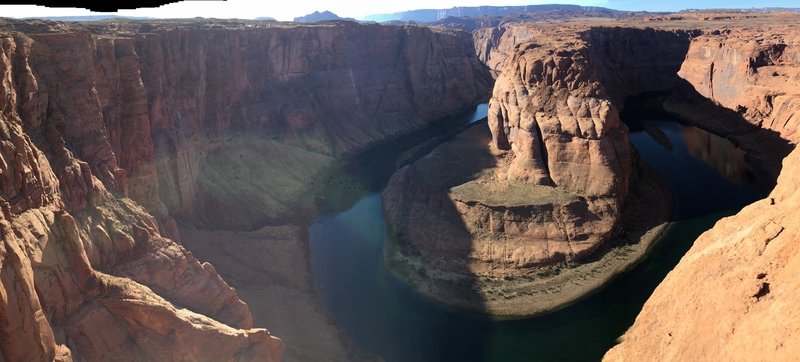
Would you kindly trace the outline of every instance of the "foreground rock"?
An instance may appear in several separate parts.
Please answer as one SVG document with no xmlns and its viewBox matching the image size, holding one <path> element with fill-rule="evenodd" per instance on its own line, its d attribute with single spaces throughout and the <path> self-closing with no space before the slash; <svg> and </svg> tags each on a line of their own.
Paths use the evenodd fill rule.
<svg viewBox="0 0 800 362">
<path fill-rule="evenodd" d="M 348 346 L 316 298 L 307 270 L 306 249 L 302 235 L 286 232 L 264 235 L 263 242 L 246 245 L 249 255 L 290 258 L 268 273 L 257 267 L 264 260 L 217 258 L 214 265 L 199 261 L 181 245 L 176 220 L 188 229 L 256 230 L 268 225 L 288 225 L 267 230 L 300 230 L 309 217 L 306 200 L 315 177 L 339 157 L 396 134 L 415 129 L 485 99 L 491 79 L 473 53 L 471 39 L 464 33 L 423 28 L 349 24 L 310 26 L 265 25 L 261 22 L 199 21 L 128 22 L 77 24 L 0 19 L 0 180 L 2 287 L 0 346 L 5 360 L 97 360 L 127 358 L 134 360 L 280 360 L 285 347 L 261 327 L 274 325 L 289 337 L 286 360 L 351 360 Z M 226 242 L 224 234 L 198 232 L 184 245 L 201 247 L 203 258 L 221 254 L 213 245 Z M 216 272 L 245 287 L 258 279 L 260 293 L 237 294 Z M 295 327 L 324 336 L 327 340 L 311 347 Z M 285 286 L 268 290 L 280 295 L 263 298 L 269 285 Z M 257 308 L 254 318 L 241 296 Z M 288 300 L 303 308 L 287 308 Z"/>
<path fill-rule="evenodd" d="M 796 187 L 800 176 L 800 150 L 795 150 L 785 159 L 775 188 L 767 198 L 746 207 L 737 214 L 721 220 L 710 230 L 701 235 L 680 262 L 649 298 L 634 324 L 622 338 L 622 342 L 606 354 L 605 359 L 611 361 L 636 361 L 657 356 L 665 360 L 791 360 L 800 354 L 797 338 L 800 321 L 797 273 L 800 263 L 797 243 L 800 217 L 800 193 Z M 732 32 L 709 34 L 694 41 L 680 74 L 702 94 L 757 126 L 773 131 L 795 144 L 798 140 L 796 115 L 800 108 L 800 95 L 795 80 L 799 69 L 796 30 L 785 27 L 765 27 L 758 31 L 736 28 Z M 746 132 L 733 135 L 754 142 L 756 133 Z"/>
<path fill-rule="evenodd" d="M 606 354 L 605 361 L 636 361 L 655 356 L 667 360 L 791 360 L 800 353 L 796 340 L 800 322 L 797 272 L 800 265 L 797 241 L 799 236 L 797 222 L 800 218 L 800 194 L 795 184 L 800 177 L 800 152 L 794 151 L 784 161 L 784 167 L 775 189 L 767 198 L 746 207 L 736 215 L 721 220 L 712 229 L 701 235 L 676 267 L 659 286 L 648 300 L 633 326 L 622 338 L 622 342 Z"/>
</svg>

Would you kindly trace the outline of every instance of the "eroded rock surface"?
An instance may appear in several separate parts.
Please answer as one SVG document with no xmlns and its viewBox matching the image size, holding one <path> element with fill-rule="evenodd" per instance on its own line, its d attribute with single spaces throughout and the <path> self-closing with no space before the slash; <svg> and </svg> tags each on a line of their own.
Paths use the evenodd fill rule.
<svg viewBox="0 0 800 362">
<path fill-rule="evenodd" d="M 458 148 L 459 141 L 444 146 L 413 166 L 402 170 L 393 177 L 384 195 L 384 207 L 397 247 L 389 249 L 387 259 L 391 268 L 429 295 L 441 294 L 438 299 L 455 304 L 457 292 L 443 291 L 449 287 L 428 287 L 412 275 L 421 274 L 473 296 L 467 308 L 503 314 L 531 314 L 554 308 L 560 304 L 547 302 L 545 307 L 536 307 L 536 301 L 513 303 L 515 307 L 507 307 L 508 300 L 538 299 L 523 292 L 496 298 L 479 286 L 494 279 L 546 279 L 541 274 L 551 274 L 554 265 L 577 263 L 591 255 L 620 230 L 623 207 L 634 181 L 634 161 L 626 126 L 620 121 L 619 110 L 627 96 L 655 90 L 670 89 L 677 80 L 676 74 L 693 33 L 680 30 L 663 31 L 631 28 L 587 28 L 554 29 L 551 24 L 547 37 L 517 44 L 509 61 L 497 79 L 490 104 L 488 122 L 491 138 L 468 141 L 475 145 L 484 142 L 482 151 L 447 151 L 447 147 Z M 651 205 L 654 210 L 664 210 L 669 202 L 658 196 Z M 609 273 L 597 278 L 599 284 L 586 283 L 588 291 L 610 278 Z M 667 213 L 653 212 L 662 223 Z M 660 224 L 655 220 L 647 220 L 645 228 Z M 564 293 L 572 295 L 562 305 L 581 293 Z M 443 215 L 451 215 L 449 220 L 440 220 Z"/>
<path fill-rule="evenodd" d="M 800 266 L 797 248 L 800 199 L 796 184 L 800 178 L 800 151 L 795 150 L 784 159 L 777 185 L 768 197 L 746 207 L 736 215 L 723 219 L 697 239 L 692 247 L 649 298 L 633 325 L 622 338 L 622 342 L 606 354 L 605 359 L 611 361 L 635 361 L 658 356 L 664 360 L 791 360 L 799 354 L 797 339 L 800 322 L 797 273 Z M 797 117 L 800 95 L 797 91 L 797 37 L 794 29 L 773 26 L 758 28 L 735 28 L 730 31 L 709 33 L 693 41 L 680 74 L 703 95 L 761 128 L 775 132 L 794 145 L 797 141 Z M 757 132 L 729 132 L 736 139 L 755 144 Z M 711 123 L 712 127 L 725 126 Z"/>
<path fill-rule="evenodd" d="M 710 230 L 701 235 L 676 267 L 659 286 L 648 300 L 633 325 L 622 338 L 622 342 L 607 353 L 604 360 L 613 361 L 636 361 L 655 356 L 665 360 L 791 360 L 800 353 L 796 342 L 800 317 L 797 307 L 800 302 L 796 292 L 798 282 L 796 277 L 800 266 L 797 249 L 800 194 L 795 184 L 800 177 L 800 153 L 796 150 L 787 157 L 776 187 L 768 197 L 746 207 L 737 214 L 721 220 Z"/>
<path fill-rule="evenodd" d="M 292 339 L 286 359 L 347 360 L 350 352 L 317 300 L 308 273 L 296 273 L 294 266 L 307 267 L 303 235 L 283 233 L 284 242 L 248 246 L 253 255 L 285 255 L 298 259 L 272 274 L 258 274 L 261 283 L 282 285 L 309 314 L 272 319 L 281 312 L 256 313 L 268 317 L 254 320 L 246 304 L 217 273 L 228 275 L 241 266 L 200 262 L 180 244 L 175 220 L 198 227 L 248 230 L 271 224 L 304 223 L 306 197 L 316 175 L 340 156 L 456 112 L 485 98 L 492 80 L 474 55 L 471 40 L 466 33 L 423 28 L 349 24 L 310 26 L 267 25 L 257 22 L 208 22 L 184 21 L 66 24 L 42 21 L 0 20 L 0 142 L 1 270 L 0 346 L 5 360 L 95 360 L 127 358 L 131 360 L 280 360 L 284 344 L 258 325 L 302 325 L 307 317 L 332 346 L 303 354 L 302 340 Z M 270 304 L 258 308 L 280 309 L 286 306 Z M 264 298 L 252 293 L 250 303 Z M 251 276 L 232 280 L 252 282 Z"/>
</svg>

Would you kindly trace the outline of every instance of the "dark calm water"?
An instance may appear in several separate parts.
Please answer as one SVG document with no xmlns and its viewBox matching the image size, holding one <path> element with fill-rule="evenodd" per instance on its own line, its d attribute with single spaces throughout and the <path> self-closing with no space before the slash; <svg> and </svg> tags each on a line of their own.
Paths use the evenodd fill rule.
<svg viewBox="0 0 800 362">
<path fill-rule="evenodd" d="M 357 158 L 329 180 L 329 189 L 319 201 L 325 211 L 309 229 L 312 265 L 315 281 L 327 307 L 361 351 L 391 361 L 597 361 L 607 351 L 632 323 L 648 296 L 688 249 L 699 234 L 708 229 L 721 217 L 735 213 L 743 206 L 759 198 L 742 152 L 729 142 L 698 129 L 665 120 L 643 120 L 644 130 L 631 130 L 631 139 L 644 161 L 656 168 L 672 186 L 675 202 L 674 221 L 643 262 L 599 292 L 569 307 L 545 316 L 518 320 L 499 320 L 451 308 L 421 297 L 389 275 L 383 264 L 385 225 L 381 213 L 380 192 L 397 163 L 431 147 L 431 142 L 410 152 L 403 152 L 426 140 L 442 134 L 442 129 L 433 129 L 380 146 Z M 486 117 L 486 108 L 483 104 L 475 113 L 449 120 L 451 128 Z"/>
</svg>

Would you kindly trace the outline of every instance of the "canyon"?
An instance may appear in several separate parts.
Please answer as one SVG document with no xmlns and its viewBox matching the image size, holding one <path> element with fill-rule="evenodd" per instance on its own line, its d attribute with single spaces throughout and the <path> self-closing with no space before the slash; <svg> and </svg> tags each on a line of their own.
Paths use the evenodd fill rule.
<svg viewBox="0 0 800 362">
<path fill-rule="evenodd" d="M 604 360 L 638 360 L 655 355 L 668 359 L 788 360 L 798 355 L 797 336 L 798 314 L 795 310 L 800 301 L 795 293 L 798 259 L 797 255 L 798 167 L 800 151 L 795 149 L 785 158 L 775 187 L 767 197 L 746 207 L 735 215 L 722 220 L 696 240 L 691 248 L 648 300 L 633 325 L 621 339 L 621 343 L 608 352 Z M 795 146 L 798 142 L 796 118 L 800 96 L 797 80 L 800 74 L 797 31 L 783 24 L 752 29 L 733 29 L 723 32 L 713 32 L 694 39 L 679 74 L 701 94 L 724 108 L 734 111 L 751 124 L 774 132 Z M 753 133 L 737 134 L 735 129 L 730 131 L 733 139 L 742 139 L 743 144 L 755 144 Z"/>
<path fill-rule="evenodd" d="M 488 124 L 492 140 L 472 140 L 472 153 L 465 146 L 445 145 L 420 162 L 398 172 L 384 192 L 384 211 L 394 240 L 387 252 L 387 264 L 420 291 L 446 303 L 499 315 L 533 315 L 559 308 L 597 289 L 638 260 L 663 228 L 669 214 L 669 190 L 648 167 L 638 163 L 630 147 L 627 127 L 620 122 L 620 110 L 629 96 L 669 89 L 678 81 L 676 75 L 694 31 L 678 29 L 664 30 L 626 28 L 538 25 L 505 25 L 487 40 L 485 31 L 475 31 L 480 55 L 490 66 L 505 64 L 496 81 L 489 107 Z M 625 257 L 603 247 L 622 234 L 629 235 L 614 243 L 635 245 L 636 251 Z M 601 255 L 585 271 L 581 261 L 595 255 Z M 630 211 L 623 221 L 623 209 L 652 210 L 651 215 Z M 452 161 L 456 155 L 467 158 L 463 167 Z M 502 52 L 514 48 L 511 55 Z M 528 41 L 518 39 L 529 35 Z"/>
<path fill-rule="evenodd" d="M 275 360 L 350 359 L 354 353 L 319 303 L 309 276 L 302 227 L 311 216 L 315 177 L 342 157 L 381 140 L 416 129 L 486 98 L 492 80 L 474 53 L 468 33 L 425 28 L 350 24 L 301 26 L 229 21 L 120 21 L 78 24 L 3 19 L 0 59 L 2 80 L 2 147 L 1 151 L 3 260 L 2 353 L 7 360 L 100 360 L 112 358 L 147 359 Z M 252 235 L 269 235 L 254 243 Z"/>
<path fill-rule="evenodd" d="M 472 37 L 459 22 L 445 26 L 398 26 L 336 22 L 308 25 L 237 20 L 169 20 L 68 23 L 0 18 L 0 268 L 0 349 L 3 360 L 354 360 L 378 358 L 354 343 L 329 296 L 345 299 L 347 311 L 359 307 L 348 283 L 376 289 L 405 288 L 442 303 L 483 314 L 519 317 L 553 312 L 586 298 L 635 268 L 677 221 L 669 182 L 639 156 L 632 133 L 644 131 L 668 151 L 675 137 L 651 125 L 635 123 L 643 115 L 663 115 L 693 126 L 680 129 L 688 154 L 733 178 L 749 172 L 766 197 L 723 219 L 702 235 L 650 296 L 633 324 L 604 360 L 681 359 L 786 359 L 797 355 L 796 245 L 797 193 L 800 89 L 799 38 L 789 24 L 800 20 L 796 14 L 719 12 L 538 20 L 507 17 L 471 23 Z M 373 263 L 381 279 L 366 274 L 340 282 L 313 262 L 321 248 L 346 264 Z M 347 245 L 323 245 L 312 239 L 342 231 L 387 240 L 362 256 Z M 325 205 L 339 203 L 347 218 L 381 219 L 360 229 L 338 229 Z M 462 124 L 455 117 L 488 99 L 488 121 Z M 386 173 L 386 180 L 371 182 L 341 174 L 355 164 L 363 173 Z M 386 329 L 393 329 L 391 304 L 369 306 Z M 490 332 L 448 330 L 446 334 L 472 333 L 491 341 Z M 698 147 L 727 140 L 740 148 Z M 746 159 L 730 170 L 729 158 Z M 413 295 L 401 301 L 420 305 Z"/>
<path fill-rule="evenodd" d="M 383 194 L 383 209 L 390 235 L 386 253 L 388 269 L 419 292 L 444 303 L 486 313 L 504 315 L 535 315 L 565 306 L 600 288 L 643 256 L 669 217 L 668 192 L 658 176 L 636 161 L 620 111 L 669 115 L 727 137 L 743 148 L 763 191 L 773 188 L 780 169 L 780 162 L 796 144 L 796 57 L 791 47 L 794 36 L 784 25 L 793 15 L 750 15 L 712 16 L 694 13 L 686 18 L 650 19 L 646 22 L 570 21 L 547 23 L 505 23 L 496 27 L 474 31 L 476 53 L 498 75 L 489 107 L 489 131 L 473 129 L 395 174 Z M 633 246 L 637 251 L 623 257 L 608 251 Z M 653 218 L 629 221 L 630 215 L 654 214 Z M 750 28 L 754 23 L 764 26 L 763 32 Z M 614 267 L 605 266 L 603 259 L 611 259 Z M 704 151 L 693 150 L 701 158 Z"/>
<path fill-rule="evenodd" d="M 799 301 L 792 292 L 797 260 L 793 251 L 797 240 L 794 221 L 797 208 L 796 193 L 798 150 L 792 151 L 798 142 L 797 105 L 800 98 L 796 31 L 786 24 L 795 21 L 795 16 L 786 14 L 756 16 L 695 14 L 660 24 L 656 21 L 646 25 L 655 29 L 674 28 L 692 31 L 692 37 L 677 74 L 681 78 L 670 94 L 658 98 L 658 110 L 732 139 L 745 150 L 763 189 L 771 189 L 777 183 L 769 196 L 722 220 L 700 237 L 648 300 L 631 328 L 603 359 L 608 361 L 649 359 L 655 357 L 676 360 L 755 359 L 786 360 L 796 356 L 797 313 L 792 310 Z M 510 57 L 507 50 L 513 47 L 489 43 L 482 48 L 476 40 L 476 49 L 495 49 L 495 64 L 501 64 Z M 537 34 L 536 29 L 521 30 Z M 628 69 L 642 69 L 631 65 Z M 477 39 L 486 39 L 479 33 Z"/>
</svg>

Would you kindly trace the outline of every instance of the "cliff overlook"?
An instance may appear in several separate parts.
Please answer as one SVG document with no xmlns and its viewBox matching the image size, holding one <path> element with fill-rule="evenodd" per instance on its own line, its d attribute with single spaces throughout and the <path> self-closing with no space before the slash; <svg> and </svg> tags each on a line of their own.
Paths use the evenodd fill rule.
<svg viewBox="0 0 800 362">
<path fill-rule="evenodd" d="M 350 24 L 299 26 L 229 21 L 168 21 L 71 24 L 43 21 L 1 20 L 0 57 L 2 146 L 0 150 L 3 308 L 0 347 L 6 360 L 101 359 L 124 355 L 132 359 L 281 359 L 309 359 L 326 353 L 339 360 L 351 352 L 318 303 L 308 274 L 302 234 L 295 230 L 309 217 L 307 197 L 315 176 L 345 154 L 457 112 L 487 97 L 491 80 L 475 56 L 468 33 L 424 28 Z M 205 230 L 263 230 L 281 243 L 249 243 L 233 237 L 204 244 Z M 246 254 L 277 258 L 267 269 L 258 266 L 264 259 L 225 259 L 224 246 L 239 245 Z M 295 310 L 259 297 L 268 288 L 270 297 L 294 299 Z M 282 332 L 284 344 L 257 325 Z M 303 349 L 301 335 L 321 338 Z M 238 294 L 217 273 L 237 281 Z M 251 305 L 258 301 L 255 319 L 241 297 Z M 234 274 L 234 270 L 250 264 L 249 274 Z M 187 248 L 196 250 L 205 262 L 198 261 Z M 190 231 L 181 239 L 177 226 Z"/>
<path fill-rule="evenodd" d="M 714 17 L 711 21 L 696 19 L 705 15 L 694 13 L 691 18 L 665 21 L 649 19 L 646 23 L 607 20 L 542 23 L 511 23 L 474 31 L 477 54 L 499 73 L 490 103 L 488 121 L 491 138 L 476 128 L 417 162 L 397 172 L 384 193 L 384 210 L 392 239 L 387 250 L 387 266 L 410 286 L 442 302 L 492 314 L 531 315 L 559 308 L 598 288 L 643 257 L 668 217 L 669 197 L 658 177 L 642 164 L 631 147 L 627 125 L 621 120 L 623 111 L 666 114 L 728 137 L 745 150 L 759 182 L 766 191 L 774 184 L 779 169 L 776 165 L 796 143 L 793 117 L 796 94 L 790 80 L 794 75 L 792 53 L 783 35 L 744 37 L 745 50 L 728 45 L 721 37 L 748 32 L 750 22 L 779 27 L 786 15 Z M 458 163 L 451 161 L 457 155 L 466 158 Z M 718 26 L 734 28 L 720 33 Z"/>
<path fill-rule="evenodd" d="M 722 220 L 700 237 L 648 300 L 630 330 L 621 338 L 622 342 L 606 355 L 606 360 L 638 360 L 655 355 L 668 359 L 710 360 L 714 359 L 747 360 L 755 359 L 782 360 L 793 359 L 798 353 L 796 341 L 798 321 L 796 307 L 800 302 L 796 293 L 797 253 L 798 171 L 800 151 L 795 149 L 784 159 L 777 185 L 767 197 L 746 207 L 737 214 Z M 797 117 L 800 92 L 797 84 L 800 68 L 798 61 L 798 36 L 795 29 L 783 25 L 757 28 L 741 28 L 707 34 L 693 40 L 679 75 L 686 80 L 700 93 L 717 104 L 737 113 L 751 124 L 778 134 L 795 146 L 799 140 Z M 752 133 L 742 135 L 735 129 L 728 132 L 750 146 L 758 142 Z M 709 127 L 726 127 L 718 121 Z"/>
</svg>

